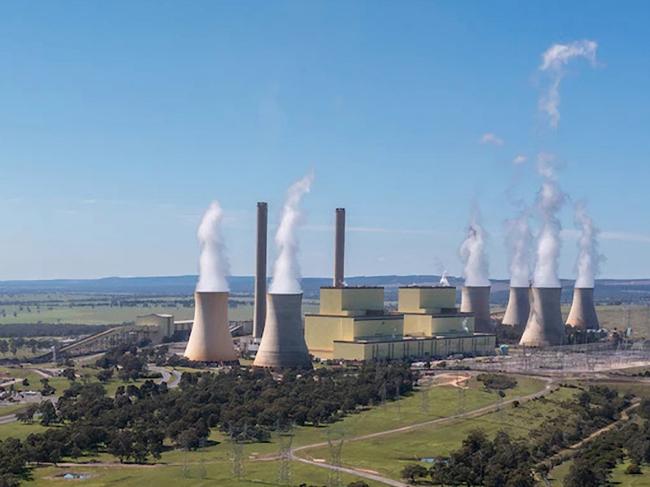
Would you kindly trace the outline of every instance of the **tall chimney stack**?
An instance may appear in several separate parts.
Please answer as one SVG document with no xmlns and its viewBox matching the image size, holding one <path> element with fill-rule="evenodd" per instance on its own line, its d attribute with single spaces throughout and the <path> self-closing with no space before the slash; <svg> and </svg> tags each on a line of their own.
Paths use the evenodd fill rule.
<svg viewBox="0 0 650 487">
<path fill-rule="evenodd" d="M 345 208 L 337 208 L 336 211 L 335 236 L 335 249 L 334 272 L 333 286 L 339 288 L 344 286 L 344 265 L 345 243 Z"/>
<path fill-rule="evenodd" d="M 253 340 L 260 341 L 263 334 L 266 316 L 266 297 L 267 277 L 266 273 L 267 267 L 267 227 L 268 211 L 266 202 L 257 202 L 257 233 L 256 256 L 255 295 L 253 330 Z"/>
</svg>

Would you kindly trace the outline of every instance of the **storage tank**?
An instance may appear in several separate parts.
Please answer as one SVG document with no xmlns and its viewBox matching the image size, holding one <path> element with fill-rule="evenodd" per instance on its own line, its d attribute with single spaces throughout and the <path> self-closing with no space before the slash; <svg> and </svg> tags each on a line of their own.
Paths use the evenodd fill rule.
<svg viewBox="0 0 650 487">
<path fill-rule="evenodd" d="M 530 301 L 529 299 L 530 287 L 510 287 L 508 304 L 502 322 L 503 325 L 513 326 L 522 328 L 526 326 L 530 311 Z"/>
<path fill-rule="evenodd" d="M 184 354 L 189 360 L 211 362 L 230 362 L 239 360 L 237 355 L 229 329 L 228 312 L 228 292 L 195 292 L 195 309 L 194 320 L 189 340 Z"/>
<path fill-rule="evenodd" d="M 520 345 L 539 347 L 556 345 L 560 345 L 564 343 L 565 333 L 565 327 L 562 319 L 561 310 L 561 287 L 546 288 L 534 287 L 531 290 L 531 311 L 524 332 L 520 341 Z"/>
<path fill-rule="evenodd" d="M 263 336 L 253 364 L 257 367 L 267 367 L 276 369 L 283 368 L 312 368 L 311 361 L 304 337 L 304 330 L 302 316 L 302 293 L 294 294 L 279 294 L 267 293 L 266 319 Z"/>
<path fill-rule="evenodd" d="M 574 289 L 572 305 L 567 319 L 566 324 L 580 329 L 591 330 L 598 330 L 600 327 L 594 303 L 594 288 L 584 288 L 576 287 Z"/>
<path fill-rule="evenodd" d="M 482 333 L 494 333 L 494 328 L 490 314 L 490 286 L 464 286 L 461 291 L 461 304 L 460 311 L 466 313 L 473 313 L 475 318 L 474 323 L 474 331 Z"/>
</svg>

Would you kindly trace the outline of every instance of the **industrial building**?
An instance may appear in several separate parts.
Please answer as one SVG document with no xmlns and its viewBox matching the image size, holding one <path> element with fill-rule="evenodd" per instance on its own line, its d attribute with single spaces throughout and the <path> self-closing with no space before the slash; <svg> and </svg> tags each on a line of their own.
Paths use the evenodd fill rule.
<svg viewBox="0 0 650 487">
<path fill-rule="evenodd" d="M 474 319 L 472 314 L 459 312 L 455 305 L 455 287 L 405 287 L 399 289 L 397 312 L 389 313 L 384 310 L 384 289 L 379 287 L 323 287 L 320 293 L 320 308 L 319 313 L 305 315 L 305 337 L 310 354 L 322 359 L 363 360 L 417 358 L 444 358 L 454 354 L 473 355 L 486 355 L 494 353 L 496 338 L 494 334 L 474 333 Z"/>
<path fill-rule="evenodd" d="M 384 289 L 380 287 L 345 287 L 344 273 L 345 210 L 339 207 L 336 211 L 334 279 L 332 287 L 321 287 L 319 313 L 305 314 L 304 334 L 309 353 L 320 359 L 363 360 L 416 358 L 444 358 L 454 354 L 473 355 L 486 355 L 494 353 L 497 337 L 492 333 L 474 333 L 475 314 L 459 312 L 456 306 L 456 288 L 449 286 L 421 286 L 403 287 L 398 290 L 398 312 L 386 312 L 384 304 Z M 488 286 L 488 315 L 489 320 L 489 290 Z"/>
</svg>

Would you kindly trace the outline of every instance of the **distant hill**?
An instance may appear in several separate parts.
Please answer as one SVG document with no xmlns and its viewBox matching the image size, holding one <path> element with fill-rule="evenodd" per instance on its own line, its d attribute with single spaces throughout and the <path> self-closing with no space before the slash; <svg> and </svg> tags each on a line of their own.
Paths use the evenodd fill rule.
<svg viewBox="0 0 650 487">
<path fill-rule="evenodd" d="M 72 293 L 130 294 L 147 295 L 180 295 L 193 293 L 197 280 L 197 275 L 179 276 L 139 277 L 111 277 L 96 279 L 19 280 L 9 281 L 0 281 L 0 294 Z M 650 300 L 650 279 L 603 279 L 597 281 L 595 293 L 597 301 L 612 301 L 637 302 Z M 348 286 L 381 286 L 386 288 L 386 299 L 391 300 L 396 299 L 397 287 L 411 285 L 435 285 L 441 280 L 439 275 L 386 275 L 382 276 L 356 276 L 345 279 Z M 253 294 L 254 280 L 253 276 L 231 276 L 229 280 L 231 292 L 235 294 Z M 321 286 L 331 285 L 331 278 L 311 277 L 302 279 L 304 293 L 307 298 L 317 297 Z M 492 303 L 506 303 L 508 294 L 508 280 L 492 280 Z M 568 302 L 571 298 L 573 281 L 563 280 L 563 298 Z M 450 283 L 460 288 L 464 280 L 457 277 L 449 277 Z"/>
</svg>

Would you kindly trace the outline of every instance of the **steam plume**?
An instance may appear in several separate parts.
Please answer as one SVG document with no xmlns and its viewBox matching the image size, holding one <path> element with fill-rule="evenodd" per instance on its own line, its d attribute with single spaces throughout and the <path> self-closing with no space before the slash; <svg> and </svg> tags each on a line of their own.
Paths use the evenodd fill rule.
<svg viewBox="0 0 650 487">
<path fill-rule="evenodd" d="M 448 278 L 448 273 L 445 269 L 442 274 L 439 283 L 440 286 L 449 287 L 450 285 Z"/>
<path fill-rule="evenodd" d="M 468 229 L 468 234 L 460 249 L 460 255 L 465 265 L 464 270 L 465 286 L 489 286 L 489 264 L 485 248 L 487 236 L 479 222 L 480 216 L 478 209 L 474 209 Z"/>
<path fill-rule="evenodd" d="M 558 276 L 559 258 L 561 246 L 561 225 L 558 214 L 565 201 L 565 196 L 558 184 L 553 164 L 554 156 L 543 153 L 538 156 L 538 173 L 543 177 L 542 185 L 538 195 L 537 205 L 542 219 L 542 226 L 538 237 L 537 246 L 536 263 L 534 275 L 534 286 L 539 287 L 562 287 Z"/>
<path fill-rule="evenodd" d="M 199 280 L 197 284 L 196 290 L 200 292 L 227 292 L 229 289 L 226 277 L 229 272 L 229 263 L 225 251 L 225 247 L 221 233 L 221 223 L 223 219 L 223 210 L 217 201 L 213 201 L 205 213 L 198 228 L 197 235 L 200 244 L 199 275 Z"/>
<path fill-rule="evenodd" d="M 586 58 L 592 65 L 596 65 L 596 59 L 597 43 L 589 40 L 581 40 L 565 44 L 554 44 L 542 54 L 542 63 L 539 68 L 540 71 L 548 73 L 550 78 L 550 83 L 548 89 L 541 97 L 539 101 L 539 109 L 549 117 L 549 122 L 552 127 L 556 128 L 559 122 L 560 116 L 559 110 L 560 100 L 560 95 L 559 90 L 561 82 L 565 74 L 565 67 L 573 58 Z"/>
<path fill-rule="evenodd" d="M 278 251 L 278 256 L 275 262 L 272 282 L 269 291 L 274 294 L 296 294 L 302 291 L 300 283 L 300 269 L 298 261 L 299 244 L 296 232 L 303 217 L 299 206 L 303 196 L 310 191 L 313 180 L 313 174 L 309 174 L 291 185 L 288 190 L 282 213 L 281 221 L 276 234 L 275 240 Z"/>
<path fill-rule="evenodd" d="M 510 287 L 528 287 L 530 283 L 531 271 L 530 267 L 531 257 L 531 253 L 532 235 L 529 222 L 530 217 L 528 209 L 524 209 L 519 216 L 510 220 L 506 221 L 506 243 L 509 250 L 509 255 L 510 261 L 509 265 L 510 275 Z"/>
<path fill-rule="evenodd" d="M 599 271 L 599 265 L 602 258 L 598 251 L 598 239 L 599 231 L 594 224 L 593 221 L 587 212 L 586 205 L 581 202 L 577 202 L 575 209 L 575 222 L 581 233 L 578 242 L 579 253 L 576 264 L 577 272 L 577 279 L 574 287 L 583 288 L 593 288 L 595 283 L 595 278 Z"/>
</svg>

